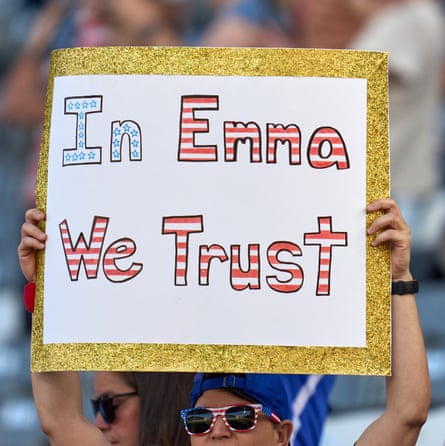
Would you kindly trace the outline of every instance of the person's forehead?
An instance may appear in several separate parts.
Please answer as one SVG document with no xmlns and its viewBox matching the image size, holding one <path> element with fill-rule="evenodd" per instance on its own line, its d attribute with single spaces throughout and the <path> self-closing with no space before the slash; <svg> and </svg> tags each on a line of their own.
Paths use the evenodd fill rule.
<svg viewBox="0 0 445 446">
<path fill-rule="evenodd" d="M 123 378 L 119 373 L 113 372 L 96 372 L 94 378 L 94 385 L 96 393 L 120 393 L 131 390 L 131 387 L 127 384 Z"/>
<path fill-rule="evenodd" d="M 202 395 L 198 398 L 195 405 L 205 407 L 222 407 L 235 404 L 246 403 L 250 403 L 252 402 L 245 399 L 226 390 L 220 389 L 212 389 L 204 391 Z"/>
</svg>

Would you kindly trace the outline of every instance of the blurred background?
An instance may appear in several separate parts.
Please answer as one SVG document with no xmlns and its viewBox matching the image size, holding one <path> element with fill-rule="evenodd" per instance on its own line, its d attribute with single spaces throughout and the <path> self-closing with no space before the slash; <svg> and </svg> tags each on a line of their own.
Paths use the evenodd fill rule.
<svg viewBox="0 0 445 446">
<path fill-rule="evenodd" d="M 412 271 L 422 284 L 417 300 L 425 336 L 432 383 L 432 404 L 429 418 L 417 443 L 422 446 L 445 446 L 445 260 L 445 74 L 444 1 L 434 0 L 127 0 L 0 0 L 0 446 L 43 446 L 48 444 L 40 431 L 32 399 L 29 373 L 30 319 L 23 308 L 22 293 L 24 282 L 19 269 L 16 252 L 25 210 L 34 206 L 34 191 L 50 50 L 57 48 L 80 46 L 126 45 L 173 45 L 350 48 L 388 51 L 390 78 L 390 124 L 392 196 L 397 199 L 412 229 L 413 237 Z M 384 404 L 384 377 L 338 377 L 331 398 L 331 411 L 324 433 L 323 446 L 351 444 Z M 83 373 L 85 397 L 93 393 L 90 373 Z M 87 416 L 92 416 L 90 408 L 86 407 Z"/>
</svg>

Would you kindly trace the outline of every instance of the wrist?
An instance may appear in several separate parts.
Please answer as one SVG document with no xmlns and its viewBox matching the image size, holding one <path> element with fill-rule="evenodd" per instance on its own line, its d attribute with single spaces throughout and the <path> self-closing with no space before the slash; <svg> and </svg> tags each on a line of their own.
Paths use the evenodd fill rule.
<svg viewBox="0 0 445 446">
<path fill-rule="evenodd" d="M 392 273 L 391 278 L 392 282 L 401 281 L 411 281 L 415 279 L 409 270 L 407 271 L 402 273 L 396 274 Z"/>
</svg>

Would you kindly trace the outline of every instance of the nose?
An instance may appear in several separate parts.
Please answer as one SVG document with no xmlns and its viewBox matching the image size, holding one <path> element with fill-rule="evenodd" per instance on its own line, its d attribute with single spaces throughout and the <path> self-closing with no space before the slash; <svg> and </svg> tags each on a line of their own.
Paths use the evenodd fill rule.
<svg viewBox="0 0 445 446">
<path fill-rule="evenodd" d="M 109 429 L 110 427 L 110 425 L 104 421 L 104 420 L 100 412 L 97 412 L 94 421 L 95 426 L 101 430 L 101 431 L 105 431 Z"/>
<path fill-rule="evenodd" d="M 210 435 L 212 439 L 216 439 L 227 438 L 231 436 L 231 430 L 225 425 L 224 421 L 220 415 L 218 415 L 216 419 L 215 423 L 210 433 L 208 434 Z"/>
</svg>

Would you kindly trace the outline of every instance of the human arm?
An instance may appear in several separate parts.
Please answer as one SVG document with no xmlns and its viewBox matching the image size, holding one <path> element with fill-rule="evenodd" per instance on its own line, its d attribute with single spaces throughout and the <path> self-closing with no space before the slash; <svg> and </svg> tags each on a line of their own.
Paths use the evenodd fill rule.
<svg viewBox="0 0 445 446">
<path fill-rule="evenodd" d="M 430 382 L 424 342 L 414 295 L 393 295 L 392 300 L 392 375 L 386 378 L 386 406 L 384 412 L 363 433 L 357 442 L 357 446 L 375 445 L 382 446 L 410 446 L 415 445 L 422 426 L 426 421 L 431 397 Z M 368 212 L 372 213 L 380 211 L 385 212 L 373 221 L 368 230 L 369 234 L 374 235 L 373 246 L 380 246 L 390 242 L 391 248 L 391 272 L 393 281 L 409 281 L 413 279 L 409 268 L 411 240 L 409 228 L 404 220 L 396 203 L 388 198 L 372 202 L 368 207 Z"/>
<path fill-rule="evenodd" d="M 110 446 L 101 432 L 83 416 L 82 396 L 78 372 L 42 372 L 31 374 L 34 399 L 39 418 L 42 431 L 48 436 L 51 446 L 76 446 L 80 444 L 87 446 Z M 21 240 L 18 247 L 18 257 L 23 274 L 28 281 L 32 282 L 36 281 L 36 266 L 37 252 L 44 249 L 47 236 L 38 226 L 45 218 L 45 213 L 36 208 L 26 211 L 25 220 L 21 229 Z"/>
<path fill-rule="evenodd" d="M 80 379 L 77 372 L 33 372 L 32 377 L 32 386 L 35 405 L 38 413 L 41 429 L 47 436 L 51 446 L 111 446 L 100 430 L 86 419 L 83 413 Z"/>
<path fill-rule="evenodd" d="M 66 6 L 63 2 L 59 1 L 47 1 L 37 15 L 30 29 L 23 46 L 4 77 L 0 105 L 0 117 L 5 121 L 28 127 L 33 127 L 42 123 L 45 106 L 45 100 L 48 71 L 49 52 L 51 48 L 51 43 L 61 23 L 66 12 Z"/>
</svg>

